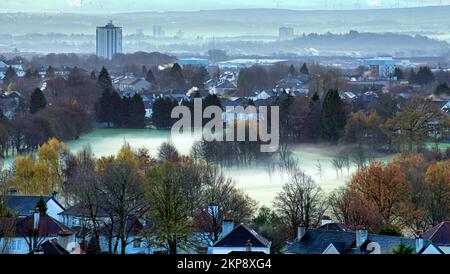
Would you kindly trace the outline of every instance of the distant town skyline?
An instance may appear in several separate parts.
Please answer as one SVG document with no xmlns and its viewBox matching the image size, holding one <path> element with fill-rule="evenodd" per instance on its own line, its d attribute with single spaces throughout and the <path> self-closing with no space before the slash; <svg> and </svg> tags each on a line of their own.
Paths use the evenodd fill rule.
<svg viewBox="0 0 450 274">
<path fill-rule="evenodd" d="M 450 5 L 450 0 L 317 0 L 313 1 L 307 0 L 214 0 L 200 0 L 190 1 L 188 5 L 185 0 L 174 0 L 170 1 L 158 0 L 129 0 L 125 1 L 113 0 L 108 1 L 100 0 L 23 0 L 19 1 L 13 0 L 2 0 L 1 12 L 62 12 L 85 13 L 114 13 L 144 11 L 189 11 L 202 10 L 225 9 L 254 8 L 271 8 L 294 9 L 357 9 L 411 7 L 415 7 L 437 5 Z"/>
</svg>

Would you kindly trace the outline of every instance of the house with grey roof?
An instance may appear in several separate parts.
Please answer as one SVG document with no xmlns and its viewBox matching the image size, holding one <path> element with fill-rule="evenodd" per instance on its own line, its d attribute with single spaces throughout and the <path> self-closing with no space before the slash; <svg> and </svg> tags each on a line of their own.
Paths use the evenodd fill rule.
<svg viewBox="0 0 450 274">
<path fill-rule="evenodd" d="M 286 253 L 289 254 L 392 254 L 394 249 L 402 244 L 413 249 L 416 253 L 420 252 L 428 241 L 421 239 L 416 239 L 383 235 L 371 234 L 365 229 L 361 229 L 356 231 L 352 231 L 339 225 L 335 226 L 327 225 L 330 229 L 323 227 L 316 229 L 307 229 L 302 226 L 298 228 L 297 238 L 288 246 Z"/>
<path fill-rule="evenodd" d="M 424 254 L 450 254 L 450 221 L 446 221 L 439 224 L 422 234 L 422 238 L 429 241 L 429 245 L 424 247 L 421 253 Z"/>
<path fill-rule="evenodd" d="M 28 196 L 16 195 L 16 191 L 11 191 L 11 195 L 6 196 L 7 206 L 10 210 L 14 212 L 16 217 L 26 217 L 34 214 L 36 208 L 41 196 Z M 59 214 L 66 209 L 57 201 L 56 194 L 52 196 L 42 196 L 42 197 L 46 204 L 47 208 L 47 215 L 61 222 L 62 222 L 62 218 Z"/>
<path fill-rule="evenodd" d="M 208 253 L 211 254 L 219 254 L 242 253 L 259 253 L 270 254 L 271 242 L 267 239 L 258 233 L 246 224 L 241 224 L 234 228 L 234 222 L 230 221 L 224 221 L 222 224 L 222 238 L 215 242 L 212 247 L 209 248 Z"/>
</svg>

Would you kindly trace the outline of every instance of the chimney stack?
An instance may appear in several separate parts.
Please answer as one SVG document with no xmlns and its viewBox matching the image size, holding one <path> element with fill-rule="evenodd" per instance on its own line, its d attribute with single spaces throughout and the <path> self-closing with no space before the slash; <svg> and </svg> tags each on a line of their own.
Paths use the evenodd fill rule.
<svg viewBox="0 0 450 274">
<path fill-rule="evenodd" d="M 416 237 L 415 245 L 416 247 L 416 252 L 417 254 L 423 249 L 424 245 L 424 239 L 420 236 Z"/>
<path fill-rule="evenodd" d="M 301 224 L 297 229 L 297 240 L 300 240 L 298 241 L 302 240 L 303 236 L 304 237 L 306 233 L 306 228 L 304 224 Z"/>
<path fill-rule="evenodd" d="M 363 227 L 360 227 L 356 232 L 356 247 L 359 248 L 368 240 L 368 230 Z"/>
<path fill-rule="evenodd" d="M 232 220 L 223 220 L 222 223 L 222 238 L 229 234 L 234 228 L 234 221 Z"/>
<path fill-rule="evenodd" d="M 13 196 L 17 196 L 17 190 L 15 188 L 11 188 L 10 191 L 10 195 Z"/>
<path fill-rule="evenodd" d="M 39 230 L 39 226 L 40 216 L 39 208 L 36 208 L 33 216 L 33 229 L 34 231 L 38 231 Z"/>
<path fill-rule="evenodd" d="M 246 252 L 252 252 L 252 244 L 250 240 L 248 240 L 246 244 Z"/>
</svg>

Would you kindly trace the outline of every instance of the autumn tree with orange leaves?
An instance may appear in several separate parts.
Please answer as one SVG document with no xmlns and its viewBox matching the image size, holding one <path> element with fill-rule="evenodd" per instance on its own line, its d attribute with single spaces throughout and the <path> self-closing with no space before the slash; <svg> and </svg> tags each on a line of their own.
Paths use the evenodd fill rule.
<svg viewBox="0 0 450 274">
<path fill-rule="evenodd" d="M 334 193 L 331 197 L 331 205 L 335 214 L 349 225 L 355 227 L 362 225 L 366 226 L 370 231 L 377 232 L 382 226 L 390 226 L 402 229 L 415 213 L 412 202 L 412 188 L 399 164 L 391 161 L 388 165 L 374 160 L 369 166 L 360 167 L 353 177 L 346 189 Z"/>
</svg>

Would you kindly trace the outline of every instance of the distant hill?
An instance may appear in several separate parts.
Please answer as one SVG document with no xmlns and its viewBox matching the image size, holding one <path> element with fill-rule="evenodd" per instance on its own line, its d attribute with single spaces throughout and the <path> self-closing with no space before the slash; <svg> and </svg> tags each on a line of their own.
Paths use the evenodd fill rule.
<svg viewBox="0 0 450 274">
<path fill-rule="evenodd" d="M 390 9 L 306 11 L 273 9 L 244 9 L 183 12 L 156 12 L 126 13 L 107 15 L 75 14 L 51 14 L 3 13 L 0 17 L 0 33 L 13 33 L 17 34 L 32 33 L 80 33 L 95 34 L 95 26 L 104 24 L 110 19 L 122 26 L 125 33 L 134 33 L 136 29 L 144 29 L 147 34 L 151 34 L 152 26 L 156 24 L 162 26 L 168 35 L 172 35 L 180 29 L 184 31 L 186 36 L 195 37 L 199 35 L 208 37 L 215 36 L 270 35 L 277 35 L 279 25 L 293 27 L 298 34 L 315 32 L 320 33 L 332 32 L 337 33 L 346 33 L 350 30 L 356 30 L 360 32 L 390 32 L 414 34 L 418 33 L 450 41 L 450 6 L 433 7 Z"/>
</svg>

